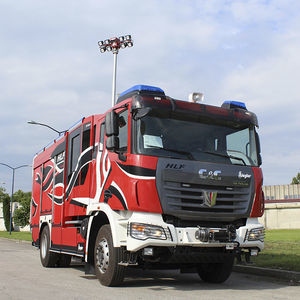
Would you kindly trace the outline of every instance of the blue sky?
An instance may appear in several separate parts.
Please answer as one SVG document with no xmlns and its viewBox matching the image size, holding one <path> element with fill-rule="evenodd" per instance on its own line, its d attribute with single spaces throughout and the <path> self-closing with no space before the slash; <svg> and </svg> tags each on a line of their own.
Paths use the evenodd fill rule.
<svg viewBox="0 0 300 300">
<path fill-rule="evenodd" d="M 120 51 L 117 84 L 117 91 L 121 92 L 136 84 L 147 84 L 161 87 L 169 96 L 179 99 L 187 99 L 189 92 L 198 91 L 205 93 L 205 104 L 220 105 L 225 100 L 236 100 L 246 102 L 248 109 L 255 112 L 259 118 L 265 184 L 288 184 L 300 170 L 299 134 L 300 122 L 299 86 L 300 70 L 300 2 L 295 0 L 260 1 L 190 0 L 162 1 L 150 0 L 146 1 L 128 0 L 47 1 L 23 0 L 16 2 L 0 0 L 0 99 L 1 103 L 0 118 L 0 161 L 15 167 L 24 164 L 31 164 L 34 154 L 56 137 L 55 133 L 43 127 L 28 125 L 27 120 L 44 122 L 60 130 L 66 129 L 82 117 L 107 111 L 111 103 L 112 55 L 108 53 L 100 54 L 96 41 L 130 33 L 134 40 L 134 47 Z M 15 189 L 31 190 L 31 168 L 16 170 Z M 11 173 L 7 168 L 0 166 L 0 184 L 10 191 Z"/>
</svg>

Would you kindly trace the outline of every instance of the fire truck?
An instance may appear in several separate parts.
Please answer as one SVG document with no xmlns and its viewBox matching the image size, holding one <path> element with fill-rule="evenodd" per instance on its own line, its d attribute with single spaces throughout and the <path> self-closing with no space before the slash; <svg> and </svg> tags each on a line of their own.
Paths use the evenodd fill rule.
<svg viewBox="0 0 300 300">
<path fill-rule="evenodd" d="M 145 85 L 137 85 L 120 94 L 115 105 L 106 113 L 86 117 L 38 153 L 33 160 L 33 187 L 31 211 L 31 225 L 33 245 L 39 248 L 41 262 L 44 267 L 68 266 L 74 256 L 82 260 L 88 273 L 95 273 L 103 286 L 117 286 L 123 282 L 126 269 L 134 267 L 168 269 L 179 269 L 183 272 L 197 272 L 204 282 L 222 283 L 230 276 L 235 257 L 256 255 L 264 248 L 264 229 L 257 219 L 264 214 L 264 196 L 262 190 L 261 151 L 257 131 L 258 123 L 256 115 L 248 110 L 243 102 L 225 101 L 220 107 L 175 99 L 165 95 L 163 89 Z"/>
</svg>

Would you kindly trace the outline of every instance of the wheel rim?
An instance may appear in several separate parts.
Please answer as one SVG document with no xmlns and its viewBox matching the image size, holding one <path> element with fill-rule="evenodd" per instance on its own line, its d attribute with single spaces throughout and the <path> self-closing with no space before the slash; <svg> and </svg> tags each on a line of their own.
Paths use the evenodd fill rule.
<svg viewBox="0 0 300 300">
<path fill-rule="evenodd" d="M 107 271 L 109 263 L 109 248 L 107 240 L 103 238 L 99 243 L 97 247 L 97 256 L 96 254 L 97 260 L 97 266 L 99 269 L 101 273 L 105 273 Z"/>
<path fill-rule="evenodd" d="M 45 258 L 46 257 L 47 249 L 47 239 L 45 235 L 44 234 L 41 242 L 41 252 L 42 258 Z"/>
</svg>

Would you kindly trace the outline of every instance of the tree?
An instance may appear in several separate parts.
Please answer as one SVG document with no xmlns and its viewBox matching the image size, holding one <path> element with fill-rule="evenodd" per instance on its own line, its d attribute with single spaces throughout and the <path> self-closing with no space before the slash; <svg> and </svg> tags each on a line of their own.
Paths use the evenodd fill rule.
<svg viewBox="0 0 300 300">
<path fill-rule="evenodd" d="M 0 203 L 4 201 L 3 200 L 5 196 L 6 195 L 7 195 L 5 192 L 5 188 L 1 187 L 0 188 Z"/>
<path fill-rule="evenodd" d="M 300 184 L 300 173 L 299 173 L 295 176 L 297 177 L 293 177 L 291 185 L 292 184 Z"/>
<path fill-rule="evenodd" d="M 14 217 L 14 224 L 22 227 L 29 225 L 30 219 L 30 210 L 31 196 L 31 192 L 23 192 L 22 190 L 18 190 L 14 195 L 14 202 L 18 202 L 21 206 L 19 208 L 15 210 Z"/>
<path fill-rule="evenodd" d="M 7 231 L 9 231 L 10 223 L 10 196 L 6 193 L 4 188 L 0 187 L 0 202 L 4 203 L 3 204 L 3 215 L 5 227 Z M 12 231 L 13 229 L 13 225 L 11 229 Z"/>
</svg>

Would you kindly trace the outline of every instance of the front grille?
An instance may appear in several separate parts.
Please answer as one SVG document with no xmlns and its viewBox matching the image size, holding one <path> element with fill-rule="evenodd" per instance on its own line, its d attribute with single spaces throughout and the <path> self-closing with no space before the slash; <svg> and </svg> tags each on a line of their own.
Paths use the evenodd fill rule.
<svg viewBox="0 0 300 300">
<path fill-rule="evenodd" d="M 187 221 L 191 222 L 198 221 L 206 224 L 219 222 L 228 223 L 234 223 L 250 216 L 253 201 L 255 194 L 255 180 L 253 171 L 251 167 L 247 166 L 220 164 L 205 162 L 160 158 L 157 163 L 156 178 L 156 184 L 158 193 L 162 208 L 163 214 L 170 219 L 174 217 L 180 221 Z M 205 178 L 199 176 L 199 170 L 205 170 L 208 174 L 212 174 L 218 170 L 219 177 L 208 176 Z M 248 174 L 248 178 L 239 178 L 240 173 Z"/>
<path fill-rule="evenodd" d="M 196 212 L 225 213 L 233 213 L 242 214 L 246 212 L 248 208 L 249 196 L 249 188 L 243 188 L 220 186 L 210 186 L 198 184 L 194 184 L 165 181 L 163 185 L 164 193 L 170 209 L 173 210 L 179 210 Z M 211 193 L 217 193 L 214 205 L 210 206 L 205 204 L 205 198 L 204 193 L 210 194 Z"/>
</svg>

